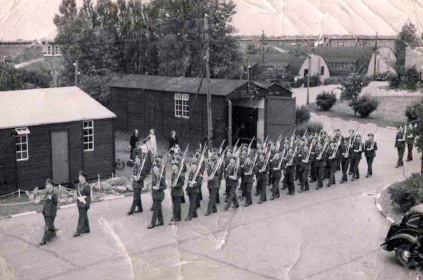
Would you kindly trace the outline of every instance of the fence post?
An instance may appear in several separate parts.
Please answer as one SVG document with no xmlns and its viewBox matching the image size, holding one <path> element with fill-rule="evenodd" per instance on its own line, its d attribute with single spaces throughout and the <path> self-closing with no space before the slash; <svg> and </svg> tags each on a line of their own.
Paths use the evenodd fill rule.
<svg viewBox="0 0 423 280">
<path fill-rule="evenodd" d="M 18 196 L 20 199 L 20 189 L 18 189 Z"/>
</svg>

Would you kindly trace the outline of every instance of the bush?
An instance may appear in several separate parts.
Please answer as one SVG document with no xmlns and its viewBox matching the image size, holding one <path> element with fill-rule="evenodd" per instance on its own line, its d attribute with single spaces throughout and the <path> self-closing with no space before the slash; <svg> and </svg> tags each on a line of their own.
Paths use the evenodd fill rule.
<svg viewBox="0 0 423 280">
<path fill-rule="evenodd" d="M 311 75 L 310 77 L 309 86 L 311 87 L 315 87 L 320 86 L 321 82 L 320 81 L 320 75 Z M 304 78 L 304 84 L 306 88 L 307 85 L 307 77 Z"/>
<path fill-rule="evenodd" d="M 315 132 L 319 132 L 323 129 L 323 125 L 321 122 L 317 122 L 311 121 L 297 126 L 296 129 L 296 134 L 301 136 L 304 135 L 305 131 L 312 132 L 315 134 L 317 133 Z"/>
<path fill-rule="evenodd" d="M 309 121 L 311 117 L 309 109 L 304 105 L 300 107 L 297 107 L 296 110 L 296 125 L 300 125 Z"/>
<path fill-rule="evenodd" d="M 294 77 L 294 81 L 292 82 L 291 83 L 291 87 L 294 88 L 298 88 L 304 85 L 305 81 L 304 78 L 298 77 Z"/>
<path fill-rule="evenodd" d="M 406 212 L 417 203 L 423 202 L 423 175 L 417 173 L 413 173 L 408 179 L 402 182 L 396 183 L 389 187 L 388 192 L 391 197 L 391 203 L 394 207 L 398 207 L 402 212 Z"/>
<path fill-rule="evenodd" d="M 369 81 L 362 75 L 358 73 L 354 72 L 349 75 L 349 76 L 344 78 L 341 82 L 341 100 L 351 100 L 354 102 L 356 101 L 362 90 L 368 83 Z"/>
<path fill-rule="evenodd" d="M 357 99 L 357 102 L 351 104 L 351 106 L 355 112 L 359 114 L 361 118 L 365 118 L 369 117 L 370 114 L 376 110 L 379 104 L 379 100 L 376 98 L 372 97 L 368 94 L 365 94 Z"/>
<path fill-rule="evenodd" d="M 415 68 L 413 68 L 407 70 L 405 76 L 404 75 L 401 79 L 401 84 L 404 89 L 415 90 L 416 90 L 417 87 L 420 81 L 420 76 L 418 72 Z"/>
<path fill-rule="evenodd" d="M 337 85 L 341 84 L 342 81 L 345 80 L 345 77 L 330 77 L 324 80 L 324 82 L 325 85 L 333 85 L 331 84 Z"/>
<path fill-rule="evenodd" d="M 419 110 L 423 110 L 423 104 L 420 100 L 420 102 L 416 102 L 411 105 L 407 106 L 405 111 L 404 113 L 408 121 L 409 122 L 413 122 L 419 119 Z"/>
<path fill-rule="evenodd" d="M 321 110 L 326 111 L 330 110 L 336 102 L 336 95 L 333 91 L 329 93 L 329 92 L 324 91 L 316 96 L 316 104 Z"/>
<path fill-rule="evenodd" d="M 401 84 L 401 79 L 398 75 L 392 74 L 389 77 L 389 83 L 390 89 L 396 89 L 400 88 Z"/>
</svg>

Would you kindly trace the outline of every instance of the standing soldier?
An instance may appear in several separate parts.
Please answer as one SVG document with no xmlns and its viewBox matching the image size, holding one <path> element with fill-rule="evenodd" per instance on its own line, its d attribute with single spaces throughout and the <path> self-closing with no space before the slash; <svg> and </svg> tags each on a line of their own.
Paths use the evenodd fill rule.
<svg viewBox="0 0 423 280">
<path fill-rule="evenodd" d="M 288 189 L 288 194 L 290 195 L 294 195 L 295 193 L 294 179 L 295 173 L 295 166 L 294 164 L 295 156 L 293 147 L 289 147 L 288 154 L 286 160 L 285 174 L 285 178 Z"/>
<path fill-rule="evenodd" d="M 398 159 L 397 164 L 395 167 L 397 168 L 401 166 L 403 166 L 403 158 L 405 150 L 405 136 L 403 130 L 404 129 L 403 126 L 399 126 L 398 128 L 399 130 L 396 135 L 395 149 L 396 148 L 397 148 L 398 154 Z"/>
<path fill-rule="evenodd" d="M 222 166 L 218 167 L 219 156 L 216 154 L 214 157 L 209 160 L 207 167 L 208 191 L 209 189 L 209 201 L 206 214 L 204 215 L 206 216 L 210 215 L 212 213 L 216 213 L 217 211 L 216 203 L 216 199 L 218 196 L 218 194 L 220 186 L 220 177 L 222 173 Z"/>
<path fill-rule="evenodd" d="M 301 167 L 301 177 L 302 175 L 301 182 L 301 186 L 299 191 L 298 192 L 300 193 L 304 191 L 309 191 L 309 186 L 308 177 L 311 169 L 311 165 L 310 158 L 308 158 L 308 149 L 306 145 L 304 147 L 304 155 L 301 164 L 300 169 Z"/>
<path fill-rule="evenodd" d="M 377 144 L 374 140 L 374 136 L 371 132 L 370 134 L 368 134 L 369 139 L 365 142 L 365 155 L 368 167 L 368 172 L 367 170 L 366 178 L 373 175 L 372 172 L 372 162 L 373 164 L 374 157 L 376 157 Z"/>
<path fill-rule="evenodd" d="M 243 182 L 245 183 L 246 199 L 245 204 L 242 206 L 247 207 L 252 204 L 252 196 L 251 192 L 252 192 L 253 179 L 255 171 L 256 171 L 252 161 L 250 155 L 247 155 L 246 164 L 245 162 L 244 169 L 244 177 Z"/>
<path fill-rule="evenodd" d="M 338 143 L 339 139 L 341 139 L 341 143 L 342 143 L 343 137 L 341 133 L 341 130 L 340 129 L 336 129 L 335 131 L 335 135 L 333 140 L 336 142 L 334 143 Z M 336 159 L 337 163 L 335 170 L 336 171 L 340 171 L 341 169 L 341 159 L 342 161 L 341 157 L 337 157 Z"/>
<path fill-rule="evenodd" d="M 194 181 L 194 178 L 196 173 L 198 161 L 197 159 L 192 159 L 191 163 L 188 184 L 186 190 L 189 196 L 189 203 L 190 201 L 188 215 L 185 220 L 186 221 L 190 221 L 194 216 L 194 218 L 198 217 L 197 212 L 197 197 L 199 193 L 200 183 L 201 185 L 199 176 L 197 176 Z"/>
<path fill-rule="evenodd" d="M 314 138 L 309 142 L 313 144 L 310 154 L 310 158 L 309 160 L 311 164 L 310 175 L 311 178 L 310 183 L 316 182 L 317 180 L 317 170 L 315 165 L 316 157 L 316 147 L 318 142 L 318 138 Z"/>
<path fill-rule="evenodd" d="M 335 178 L 335 174 L 338 162 L 337 160 L 338 156 L 337 158 L 336 142 L 332 140 L 330 143 L 330 145 L 327 154 L 327 165 L 329 173 L 328 184 L 327 182 L 327 187 L 329 187 L 333 184 L 336 184 Z"/>
<path fill-rule="evenodd" d="M 43 245 L 52 240 L 52 238 L 56 236 L 54 222 L 57 212 L 58 197 L 55 191 L 54 183 L 51 179 L 47 179 L 45 188 L 47 192 L 44 198 L 44 204 L 42 213 L 44 217 L 45 223 L 45 228 L 44 235 L 40 243 L 40 246 Z"/>
<path fill-rule="evenodd" d="M 340 147 L 341 161 L 342 178 L 340 182 L 341 184 L 348 181 L 347 179 L 347 175 L 348 167 L 350 162 L 349 155 L 349 149 L 348 151 L 349 144 L 349 140 L 348 138 L 344 138 L 343 143 Z"/>
<path fill-rule="evenodd" d="M 169 223 L 169 224 L 173 224 L 173 222 L 180 221 L 181 221 L 181 199 L 183 196 L 183 188 L 185 181 L 185 177 L 182 171 L 184 171 L 182 169 L 180 175 L 179 172 L 179 166 L 178 162 L 174 161 L 172 164 L 171 185 L 171 193 L 173 209 L 172 208 L 173 215 Z"/>
<path fill-rule="evenodd" d="M 239 204 L 236 195 L 236 190 L 238 186 L 240 174 L 239 166 L 237 166 L 236 159 L 232 157 L 229 164 L 226 182 L 229 187 L 229 197 L 226 206 L 225 205 L 224 209 L 226 212 L 232 203 L 234 204 L 232 208 L 238 208 Z"/>
<path fill-rule="evenodd" d="M 135 159 L 135 163 L 133 171 L 133 185 L 132 183 L 134 195 L 133 196 L 133 202 L 131 207 L 127 215 L 131 215 L 135 212 L 143 212 L 142 202 L 141 198 L 141 194 L 143 186 L 143 182 L 146 176 L 148 175 L 144 165 L 143 167 L 142 165 L 140 156 L 137 155 Z M 136 207 L 138 207 L 138 211 L 135 211 Z"/>
<path fill-rule="evenodd" d="M 353 130 L 349 130 L 349 138 L 348 136 L 349 141 L 348 146 L 349 144 L 349 170 L 348 175 L 352 175 L 353 173 L 353 160 L 352 156 L 353 152 L 353 147 L 352 149 L 353 144 L 355 131 Z"/>
<path fill-rule="evenodd" d="M 229 192 L 230 189 L 227 183 L 227 180 L 226 180 L 228 172 L 228 168 L 232 155 L 232 150 L 230 149 L 228 149 L 226 153 L 226 155 L 224 161 L 224 165 L 225 171 L 224 175 L 225 181 L 225 202 L 228 202 Z"/>
<path fill-rule="evenodd" d="M 267 200 L 266 195 L 266 190 L 268 178 L 269 166 L 266 162 L 265 154 L 261 153 L 259 156 L 259 159 L 258 159 L 256 164 L 258 172 L 257 184 L 256 188 L 258 193 L 260 193 L 260 198 L 258 204 L 260 204 Z"/>
<path fill-rule="evenodd" d="M 295 180 L 299 180 L 300 186 L 301 184 L 301 179 L 302 181 L 301 174 L 301 165 L 303 158 L 303 142 L 300 138 L 297 143 L 297 153 L 295 158 L 294 161 L 296 169 L 295 172 Z"/>
<path fill-rule="evenodd" d="M 413 148 L 415 137 L 414 131 L 413 124 L 410 123 L 406 132 L 406 141 L 408 152 L 406 161 L 412 161 L 413 159 Z"/>
<path fill-rule="evenodd" d="M 315 164 L 316 168 L 317 182 L 316 190 L 317 190 L 323 187 L 323 183 L 324 175 L 326 164 L 326 156 L 327 152 L 325 150 L 325 146 L 324 144 L 323 146 L 321 142 L 318 142 L 315 150 L 316 156 Z"/>
<path fill-rule="evenodd" d="M 87 177 L 86 173 L 80 170 L 78 180 L 79 178 L 79 183 L 77 187 L 77 205 L 79 213 L 79 216 L 77 229 L 73 236 L 76 237 L 83 233 L 89 233 L 90 231 L 88 215 L 88 211 L 90 207 L 91 201 L 91 189 L 89 185 L 86 181 Z"/>
<path fill-rule="evenodd" d="M 247 147 L 245 146 L 243 146 L 240 157 L 240 163 L 241 181 L 239 190 L 243 191 L 242 192 L 242 197 L 245 197 L 246 193 L 246 184 L 244 179 L 245 169 L 245 165 L 247 157 Z"/>
<path fill-rule="evenodd" d="M 156 164 L 153 168 L 152 181 L 152 190 L 153 206 L 153 210 L 152 219 L 150 225 L 146 228 L 151 229 L 156 226 L 160 226 L 164 225 L 163 219 L 162 206 L 162 202 L 164 199 L 164 191 L 166 188 L 165 176 L 163 174 L 165 174 L 165 170 L 162 175 L 160 172 L 161 166 Z M 166 164 L 163 161 L 162 165 Z M 155 222 L 158 221 L 158 224 Z"/>
<path fill-rule="evenodd" d="M 359 170 L 359 163 L 362 158 L 362 153 L 364 149 L 361 137 L 362 136 L 358 134 L 356 138 L 356 140 L 353 145 L 353 152 L 352 156 L 353 160 L 353 175 L 351 181 L 354 181 L 355 179 L 359 179 L 360 175 Z"/>
<path fill-rule="evenodd" d="M 276 152 L 276 147 L 274 143 L 270 140 L 269 143 L 270 159 L 273 159 Z M 269 176 L 268 185 L 272 185 L 273 187 L 273 172 L 269 172 Z"/>
<path fill-rule="evenodd" d="M 273 180 L 272 185 L 272 195 L 270 199 L 271 200 L 273 200 L 280 197 L 279 186 L 279 185 L 282 175 L 281 167 L 279 167 L 279 164 L 281 160 L 280 157 L 280 153 L 276 152 L 272 160 L 269 164 L 270 164 L 270 168 Z"/>
</svg>

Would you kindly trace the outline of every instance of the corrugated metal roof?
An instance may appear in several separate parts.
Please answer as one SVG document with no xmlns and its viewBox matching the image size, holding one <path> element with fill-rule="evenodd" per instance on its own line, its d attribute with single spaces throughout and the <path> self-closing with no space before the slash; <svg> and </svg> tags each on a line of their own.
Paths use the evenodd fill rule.
<svg viewBox="0 0 423 280">
<path fill-rule="evenodd" d="M 129 75 L 109 84 L 110 87 L 119 88 L 123 88 L 142 89 L 159 91 L 170 92 L 191 93 L 196 94 L 201 78 L 172 77 L 162 76 L 136 75 Z M 226 96 L 248 82 L 245 80 L 213 79 L 211 80 L 211 85 L 210 90 L 212 95 Z M 207 94 L 207 90 L 206 79 L 204 79 L 200 90 L 199 94 Z"/>
<path fill-rule="evenodd" d="M 83 91 L 77 87 L 64 87 L 62 88 L 54 88 L 36 89 L 13 91 L 6 91 L 0 92 L 0 109 L 1 113 L 0 122 L 0 129 L 30 126 L 86 120 L 116 118 L 116 115 L 102 105 Z"/>
</svg>

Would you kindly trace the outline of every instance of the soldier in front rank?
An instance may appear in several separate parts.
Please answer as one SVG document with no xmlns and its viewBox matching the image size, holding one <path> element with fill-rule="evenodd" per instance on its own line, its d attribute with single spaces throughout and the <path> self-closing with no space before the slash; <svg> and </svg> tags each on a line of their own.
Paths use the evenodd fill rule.
<svg viewBox="0 0 423 280">
<path fill-rule="evenodd" d="M 185 177 L 183 173 L 182 173 L 184 166 L 182 166 L 182 170 L 180 167 L 178 162 L 174 161 L 172 164 L 171 185 L 171 190 L 172 204 L 173 208 L 172 210 L 173 214 L 169 224 L 173 224 L 173 222 L 180 221 L 181 221 L 181 199 L 183 196 L 183 188 L 185 181 Z"/>
<path fill-rule="evenodd" d="M 249 149 L 245 146 L 243 146 L 240 157 L 240 165 L 241 181 L 239 189 L 240 191 L 241 189 L 242 197 L 245 197 L 246 195 L 246 184 L 244 178 L 245 170 L 245 166 L 247 155 L 247 149 Z"/>
<path fill-rule="evenodd" d="M 285 170 L 286 170 L 285 174 L 285 178 L 287 186 L 289 191 L 288 194 L 290 195 L 294 195 L 295 193 L 294 179 L 295 173 L 295 164 L 294 166 L 295 155 L 293 147 L 290 147 L 288 151 L 288 154 L 286 160 L 287 163 L 286 164 Z"/>
<path fill-rule="evenodd" d="M 301 177 L 302 175 L 301 182 L 301 186 L 299 191 L 298 192 L 300 193 L 304 191 L 309 191 L 309 185 L 308 178 L 311 167 L 311 164 L 310 159 L 308 156 L 308 149 L 309 149 L 305 144 L 303 148 L 304 150 L 304 155 L 300 166 L 301 172 Z"/>
<path fill-rule="evenodd" d="M 269 162 L 270 164 L 270 160 L 273 159 L 274 156 L 276 152 L 276 146 L 273 142 L 273 141 L 270 140 L 269 142 L 269 146 L 270 158 Z M 274 182 L 273 173 L 271 172 L 269 172 L 269 176 L 268 185 L 272 185 L 273 187 L 273 180 Z"/>
<path fill-rule="evenodd" d="M 185 220 L 185 221 L 189 221 L 193 218 L 194 218 L 198 217 L 197 210 L 197 197 L 199 193 L 200 183 L 201 185 L 200 179 L 198 175 L 195 177 L 197 170 L 198 159 L 192 159 L 190 169 L 188 183 L 186 189 L 187 192 L 189 196 L 189 203 L 190 201 L 188 215 Z"/>
<path fill-rule="evenodd" d="M 332 141 L 331 141 L 329 145 L 330 145 L 328 150 L 327 157 L 327 165 L 329 172 L 329 176 L 328 180 L 327 187 L 329 187 L 333 184 L 336 184 L 335 177 L 336 168 L 337 164 L 337 155 L 336 142 Z"/>
<path fill-rule="evenodd" d="M 295 167 L 296 167 L 295 174 L 295 180 L 299 180 L 300 186 L 301 184 L 301 179 L 302 181 L 301 174 L 301 163 L 303 159 L 303 147 L 304 143 L 303 140 L 299 139 L 297 145 L 297 149 L 296 158 L 294 159 Z"/>
<path fill-rule="evenodd" d="M 228 170 L 227 175 L 226 182 L 230 189 L 230 194 L 227 203 L 224 208 L 226 212 L 232 203 L 234 203 L 233 208 L 238 208 L 239 204 L 236 195 L 236 190 L 238 186 L 238 181 L 240 177 L 240 172 L 239 167 L 234 157 L 232 157 L 228 166 Z"/>
<path fill-rule="evenodd" d="M 353 181 L 357 179 L 359 179 L 360 175 L 359 170 L 359 163 L 362 158 L 362 153 L 364 150 L 364 145 L 362 142 L 362 140 L 361 135 L 357 134 L 355 142 L 353 144 L 353 155 L 352 153 L 353 161 L 353 175 L 351 181 Z"/>
<path fill-rule="evenodd" d="M 51 179 L 47 179 L 45 188 L 47 192 L 44 198 L 44 204 L 42 213 L 44 217 L 45 223 L 45 228 L 44 235 L 40 243 L 40 246 L 43 245 L 52 240 L 52 238 L 56 236 L 54 222 L 57 212 L 58 197 L 55 190 L 54 183 Z"/>
<path fill-rule="evenodd" d="M 407 160 L 405 161 L 412 161 L 413 159 L 413 147 L 415 139 L 415 130 L 413 126 L 414 125 L 410 123 L 406 132 L 406 141 L 408 153 L 407 156 Z"/>
<path fill-rule="evenodd" d="M 281 157 L 279 152 L 276 152 L 273 157 L 271 162 L 269 163 L 270 165 L 270 172 L 272 175 L 273 180 L 272 185 L 272 195 L 270 199 L 271 200 L 273 200 L 280 197 L 279 186 L 280 181 L 282 176 L 281 165 Z"/>
<path fill-rule="evenodd" d="M 86 181 L 87 177 L 86 173 L 80 170 L 78 180 L 79 178 L 79 183 L 77 187 L 77 205 L 79 213 L 79 216 L 77 229 L 73 236 L 76 237 L 83 233 L 89 233 L 90 231 L 88 216 L 88 211 L 90 207 L 91 201 L 91 188 Z"/>
<path fill-rule="evenodd" d="M 399 126 L 398 128 L 399 130 L 396 135 L 395 148 L 397 148 L 398 154 L 398 159 L 397 163 L 395 167 L 397 168 L 401 166 L 403 166 L 403 158 L 405 150 L 405 137 L 403 129 L 404 129 L 403 126 Z"/>
<path fill-rule="evenodd" d="M 327 154 L 325 145 L 324 144 L 323 146 L 321 142 L 318 142 L 316 148 L 315 152 L 316 154 L 316 159 L 315 163 L 317 176 L 317 183 L 316 190 L 317 190 L 323 187 L 324 171 L 325 173 L 326 164 L 326 160 Z"/>
<path fill-rule="evenodd" d="M 318 139 L 317 138 L 313 138 L 310 142 L 311 142 L 313 146 L 312 146 L 310 154 L 310 158 L 309 160 L 311 164 L 310 175 L 311 178 L 310 183 L 316 182 L 317 180 L 317 170 L 315 165 L 316 157 L 316 148 L 318 141 Z"/>
<path fill-rule="evenodd" d="M 340 147 L 341 161 L 342 178 L 340 182 L 341 184 L 348 181 L 347 177 L 347 173 L 350 161 L 349 156 L 349 152 L 348 148 L 349 144 L 349 140 L 348 138 L 344 138 L 343 143 Z"/>
<path fill-rule="evenodd" d="M 373 175 L 372 171 L 372 167 L 373 161 L 376 156 L 377 144 L 374 140 L 374 136 L 371 132 L 370 134 L 368 134 L 369 139 L 365 142 L 365 155 L 368 167 L 368 172 L 367 170 L 366 178 Z"/>
<path fill-rule="evenodd" d="M 216 198 L 217 198 L 220 186 L 220 177 L 223 171 L 222 166 L 218 166 L 219 157 L 216 153 L 209 161 L 207 165 L 207 174 L 209 194 L 209 201 L 206 214 L 204 215 L 206 216 L 210 215 L 212 213 L 216 213 L 217 211 L 216 202 Z"/>
<path fill-rule="evenodd" d="M 143 210 L 141 196 L 142 189 L 144 185 L 143 183 L 145 178 L 148 174 L 144 162 L 144 166 L 142 166 L 140 155 L 135 156 L 135 162 L 133 172 L 133 185 L 132 183 L 133 191 L 133 202 L 131 207 L 127 215 L 131 215 L 135 212 L 143 212 Z M 134 210 L 138 207 L 138 211 Z"/>
<path fill-rule="evenodd" d="M 246 196 L 246 200 L 243 206 L 247 207 L 252 204 L 252 196 L 251 191 L 252 193 L 253 178 L 256 171 L 255 167 L 252 161 L 251 155 L 247 155 L 246 162 L 244 166 L 244 177 Z"/>
<path fill-rule="evenodd" d="M 352 156 L 353 152 L 353 147 L 352 149 L 353 144 L 355 131 L 353 130 L 349 130 L 349 138 L 348 136 L 349 141 L 348 145 L 349 145 L 349 164 L 349 170 L 348 175 L 352 175 L 353 173 L 353 160 Z"/>
<path fill-rule="evenodd" d="M 224 169 L 225 171 L 224 175 L 225 181 L 225 199 L 224 201 L 225 203 L 228 202 L 229 192 L 230 189 L 228 185 L 226 180 L 227 176 L 227 170 L 230 160 L 232 156 L 232 150 L 230 149 L 228 149 L 226 153 L 226 155 L 224 161 Z"/>
<path fill-rule="evenodd" d="M 151 229 L 156 226 L 160 226 L 164 225 L 163 219 L 162 206 L 162 202 L 164 199 L 164 191 L 166 188 L 165 175 L 164 177 L 165 171 L 160 175 L 162 166 L 158 165 L 153 166 L 152 183 L 152 188 L 153 208 L 153 212 L 152 219 L 150 225 L 146 228 Z M 165 162 L 161 163 L 165 165 Z M 155 222 L 158 221 L 158 223 Z"/>
<path fill-rule="evenodd" d="M 336 129 L 335 131 L 335 135 L 333 139 L 335 141 L 336 145 L 340 139 L 342 144 L 343 137 L 341 133 L 341 131 L 340 129 Z M 336 159 L 337 163 L 335 171 L 340 171 L 341 169 L 341 157 L 337 157 Z"/>
<path fill-rule="evenodd" d="M 266 190 L 268 178 L 269 166 L 270 165 L 266 164 L 266 160 L 267 160 L 264 153 L 261 153 L 258 158 L 256 164 L 258 175 L 256 188 L 258 193 L 260 193 L 260 198 L 258 204 L 260 204 L 267 200 L 266 194 Z"/>
</svg>

